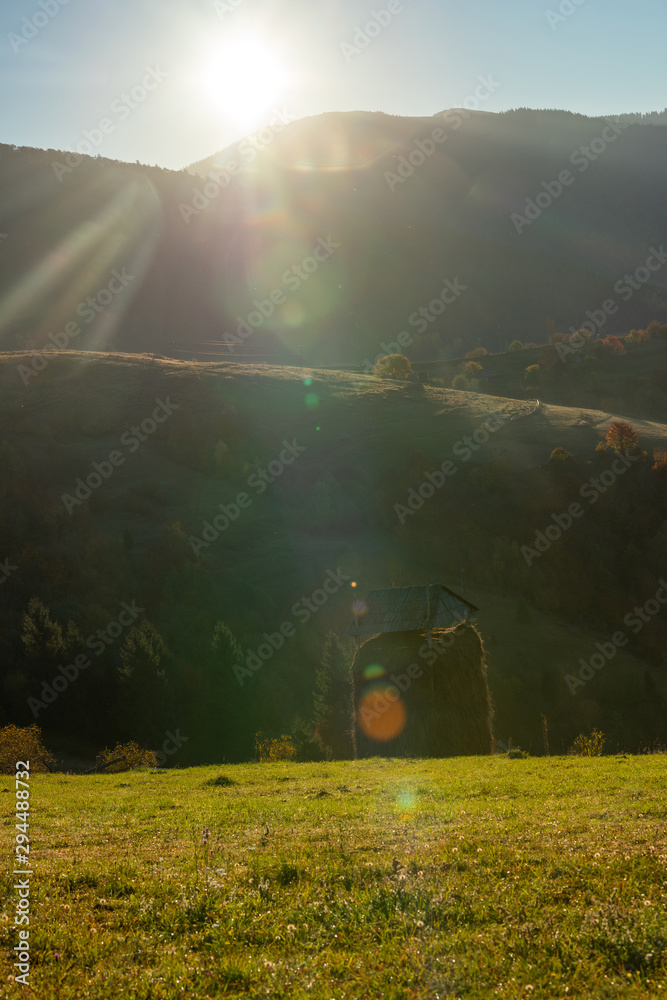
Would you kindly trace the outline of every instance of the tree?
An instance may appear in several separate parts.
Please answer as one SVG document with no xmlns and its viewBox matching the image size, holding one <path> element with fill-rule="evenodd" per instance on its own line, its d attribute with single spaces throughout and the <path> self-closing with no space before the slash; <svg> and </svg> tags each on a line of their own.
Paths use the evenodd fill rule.
<svg viewBox="0 0 667 1000">
<path fill-rule="evenodd" d="M 483 366 L 475 361 L 468 361 L 463 365 L 463 369 L 466 375 L 470 377 L 475 375 L 479 371 L 483 370 Z"/>
<path fill-rule="evenodd" d="M 517 351 L 523 349 L 523 345 L 521 341 L 516 338 L 509 346 L 508 350 L 511 352 Z"/>
<path fill-rule="evenodd" d="M 315 674 L 316 687 L 313 704 L 313 724 L 315 732 L 330 757 L 341 759 L 349 759 L 352 755 L 352 679 L 348 652 L 334 632 L 330 631 L 326 635 L 323 646 L 321 663 Z"/>
<path fill-rule="evenodd" d="M 157 742 L 167 726 L 171 707 L 171 692 L 167 669 L 168 650 L 162 636 L 151 623 L 144 619 L 141 623 L 132 627 L 126 635 L 120 653 L 122 666 L 118 668 L 118 675 L 123 728 L 132 739 L 140 737 L 149 742 Z"/>
<path fill-rule="evenodd" d="M 469 352 L 465 355 L 466 358 L 473 359 L 479 357 L 488 356 L 488 350 L 483 347 L 476 347 L 473 351 Z"/>
<path fill-rule="evenodd" d="M 628 423 L 621 421 L 616 421 L 610 425 L 605 437 L 606 444 L 618 452 L 633 452 L 637 450 L 639 438 L 637 433 Z"/>
<path fill-rule="evenodd" d="M 373 374 L 377 377 L 406 380 L 412 375 L 413 371 L 412 367 L 406 355 L 392 354 L 379 359 L 376 363 L 373 369 Z"/>
<path fill-rule="evenodd" d="M 647 330 L 640 330 L 632 329 L 624 339 L 624 343 L 629 346 L 642 345 L 650 341 L 652 334 Z"/>
<path fill-rule="evenodd" d="M 470 390 L 470 384 L 468 379 L 466 375 L 462 373 L 458 373 L 453 379 L 451 385 L 453 389 L 460 390 Z"/>
<path fill-rule="evenodd" d="M 549 466 L 554 469 L 558 470 L 571 468 L 575 465 L 573 455 L 561 447 L 557 447 L 552 452 L 549 459 Z"/>
<path fill-rule="evenodd" d="M 648 325 L 646 329 L 650 337 L 659 337 L 663 339 L 667 339 L 667 324 L 661 324 L 657 321 L 653 319 Z"/>
<path fill-rule="evenodd" d="M 626 354 L 626 349 L 622 341 L 617 336 L 609 335 L 603 339 L 602 343 L 616 355 L 619 356 Z"/>
</svg>

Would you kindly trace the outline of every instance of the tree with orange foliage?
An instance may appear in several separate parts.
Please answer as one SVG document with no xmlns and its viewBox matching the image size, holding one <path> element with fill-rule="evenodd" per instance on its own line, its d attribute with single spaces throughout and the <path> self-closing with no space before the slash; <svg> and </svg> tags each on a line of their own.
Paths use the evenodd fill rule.
<svg viewBox="0 0 667 1000">
<path fill-rule="evenodd" d="M 608 429 L 605 439 L 607 446 L 618 452 L 633 452 L 637 450 L 639 438 L 637 433 L 628 423 L 621 421 L 617 421 L 612 423 Z"/>
<path fill-rule="evenodd" d="M 603 339 L 602 343 L 607 347 L 611 349 L 615 355 L 620 356 L 626 354 L 626 348 L 622 341 L 617 336 L 609 335 Z"/>
</svg>

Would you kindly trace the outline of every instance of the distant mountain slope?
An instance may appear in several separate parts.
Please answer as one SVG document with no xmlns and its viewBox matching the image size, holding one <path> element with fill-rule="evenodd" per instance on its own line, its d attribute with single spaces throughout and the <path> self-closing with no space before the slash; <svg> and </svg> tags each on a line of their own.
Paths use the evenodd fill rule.
<svg viewBox="0 0 667 1000">
<path fill-rule="evenodd" d="M 73 322 L 80 326 L 81 345 L 182 352 L 183 358 L 205 349 L 200 342 L 227 340 L 237 353 L 314 363 L 354 364 L 375 356 L 403 330 L 412 338 L 405 352 L 414 359 L 445 357 L 481 344 L 497 350 L 515 338 L 543 343 L 548 329 L 575 329 L 606 302 L 611 310 L 604 332 L 627 332 L 667 313 L 667 257 L 662 256 L 667 210 L 663 195 L 667 134 L 664 128 L 632 124 L 626 127 L 563 112 L 520 111 L 494 114 L 457 109 L 427 119 L 367 113 L 332 113 L 272 127 L 195 166 L 209 172 L 212 163 L 216 179 L 84 157 L 73 168 L 63 153 L 0 147 L 0 292 L 0 343 L 5 346 L 43 345 Z M 114 269 L 132 273 L 125 290 L 88 320 L 85 299 L 105 293 Z M 466 292 L 438 302 L 445 282 L 457 280 Z M 320 240 L 332 247 L 324 258 Z"/>
</svg>

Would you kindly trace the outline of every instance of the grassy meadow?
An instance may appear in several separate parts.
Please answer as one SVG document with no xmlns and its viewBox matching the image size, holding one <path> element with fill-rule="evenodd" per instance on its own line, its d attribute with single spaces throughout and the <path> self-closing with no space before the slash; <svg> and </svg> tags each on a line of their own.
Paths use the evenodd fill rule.
<svg viewBox="0 0 667 1000">
<path fill-rule="evenodd" d="M 12 887 L 13 777 L 0 777 L 3 810 L 2 961 L 0 996 L 35 996 L 43 1000 L 155 1000 L 232 997 L 338 1000 L 449 998 L 529 1000 L 667 997 L 666 779 L 664 754 L 589 758 L 567 757 L 511 759 L 505 756 L 427 760 L 373 760 L 316 764 L 268 763 L 78 776 L 68 774 L 34 775 L 31 780 L 32 956 L 30 988 L 15 986 L 9 953 L 16 941 L 13 920 L 17 899 Z"/>
</svg>

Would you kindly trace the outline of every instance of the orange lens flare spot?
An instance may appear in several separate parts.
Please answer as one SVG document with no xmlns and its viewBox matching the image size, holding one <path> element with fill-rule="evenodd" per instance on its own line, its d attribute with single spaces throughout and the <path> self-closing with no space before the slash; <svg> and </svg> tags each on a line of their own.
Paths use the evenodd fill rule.
<svg viewBox="0 0 667 1000">
<path fill-rule="evenodd" d="M 369 738 L 379 742 L 385 742 L 396 738 L 404 730 L 408 715 L 396 687 L 386 685 L 375 689 L 364 696 L 361 701 L 358 708 L 358 720 L 360 727 Z"/>
</svg>

